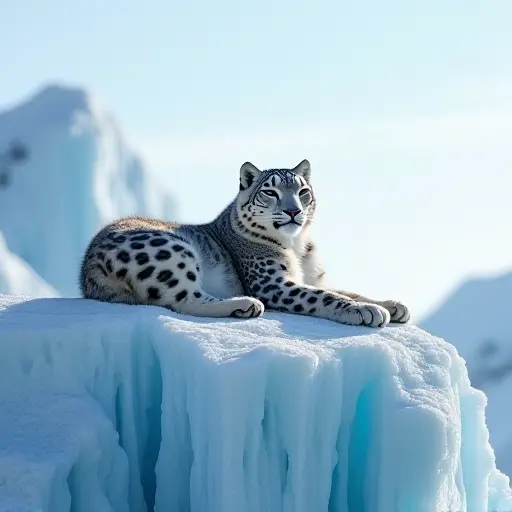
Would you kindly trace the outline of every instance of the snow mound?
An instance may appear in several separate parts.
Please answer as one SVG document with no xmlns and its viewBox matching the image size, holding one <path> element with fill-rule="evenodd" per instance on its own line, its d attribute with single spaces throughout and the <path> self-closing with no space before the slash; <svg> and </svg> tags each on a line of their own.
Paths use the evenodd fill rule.
<svg viewBox="0 0 512 512">
<path fill-rule="evenodd" d="M 13 165 L 9 187 L 0 189 L 0 226 L 10 251 L 23 260 L 44 280 L 64 296 L 74 296 L 78 294 L 77 278 L 82 254 L 95 231 L 114 218 L 132 214 L 147 215 L 165 218 L 175 217 L 173 202 L 158 186 L 138 156 L 130 149 L 112 115 L 94 98 L 83 89 L 53 85 L 43 88 L 23 104 L 0 114 L 0 154 L 14 144 L 22 144 L 28 151 L 28 158 Z"/>
<path fill-rule="evenodd" d="M 161 308 L 106 304 L 79 299 L 41 299 L 26 301 L 4 296 L 0 304 L 0 510 L 60 510 L 129 511 L 194 511 L 383 512 L 451 510 L 499 511 L 512 510 L 512 496 L 507 478 L 496 470 L 484 418 L 485 395 L 470 387 L 464 363 L 452 346 L 412 326 L 374 330 L 344 326 L 322 320 L 274 313 L 255 320 L 213 320 L 174 315 Z"/>
<path fill-rule="evenodd" d="M 467 362 L 468 371 L 472 384 L 485 392 L 488 399 L 486 414 L 491 441 L 496 453 L 498 467 L 508 475 L 512 475 L 512 416 L 508 413 L 510 406 L 510 396 L 512 392 L 512 326 L 510 320 L 510 297 L 512 293 L 512 272 L 496 276 L 472 279 L 462 284 L 426 319 L 421 324 L 422 328 L 435 335 L 442 337 L 455 346 L 460 354 Z"/>
<path fill-rule="evenodd" d="M 58 293 L 34 272 L 30 266 L 9 251 L 1 232 L 0 233 L 0 293 L 4 293 L 8 292 L 14 294 L 21 295 L 25 294 L 34 297 L 57 297 Z"/>
</svg>

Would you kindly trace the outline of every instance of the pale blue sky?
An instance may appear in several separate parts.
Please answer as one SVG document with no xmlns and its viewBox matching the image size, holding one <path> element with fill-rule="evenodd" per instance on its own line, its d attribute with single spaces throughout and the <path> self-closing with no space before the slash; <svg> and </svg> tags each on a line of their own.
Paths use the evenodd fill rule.
<svg viewBox="0 0 512 512">
<path fill-rule="evenodd" d="M 511 0 L 353 1 L 330 0 L 237 2 L 233 0 L 184 2 L 90 0 L 79 4 L 62 0 L 22 0 L 1 6 L 0 59 L 0 108 L 16 102 L 45 82 L 57 81 L 83 85 L 103 100 L 115 114 L 134 147 L 139 150 L 179 200 L 181 220 L 204 221 L 218 213 L 236 192 L 238 168 L 246 159 L 261 167 L 293 166 L 305 157 L 313 163 L 313 178 L 320 204 L 315 232 L 333 285 L 384 298 L 399 298 L 410 304 L 417 316 L 423 313 L 447 290 L 466 275 L 512 268 L 512 238 L 510 234 L 512 174 L 512 8 Z"/>
</svg>

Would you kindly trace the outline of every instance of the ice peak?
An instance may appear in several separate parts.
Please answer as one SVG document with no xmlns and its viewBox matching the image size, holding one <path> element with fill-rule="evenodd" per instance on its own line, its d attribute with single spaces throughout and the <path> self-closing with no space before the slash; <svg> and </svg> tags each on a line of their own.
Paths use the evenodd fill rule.
<svg viewBox="0 0 512 512">
<path fill-rule="evenodd" d="M 42 87 L 20 104 L 12 107 L 0 113 L 0 137 L 7 136 L 20 138 L 29 136 L 39 132 L 44 132 L 57 129 L 68 129 L 76 122 L 77 114 L 96 116 L 101 111 L 98 107 L 98 101 L 93 95 L 83 88 L 54 84 L 50 84 Z M 0 139 L 0 143 L 6 142 Z"/>
<path fill-rule="evenodd" d="M 77 108 L 83 109 L 87 109 L 89 106 L 91 95 L 86 89 L 76 86 L 72 86 L 53 83 L 44 86 L 34 93 L 29 101 L 33 106 L 37 105 L 52 110 L 73 110 Z"/>
</svg>

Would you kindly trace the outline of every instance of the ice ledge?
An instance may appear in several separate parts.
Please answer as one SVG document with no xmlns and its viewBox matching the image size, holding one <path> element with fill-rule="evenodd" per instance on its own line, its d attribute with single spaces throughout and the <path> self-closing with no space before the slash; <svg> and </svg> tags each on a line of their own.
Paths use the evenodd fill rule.
<svg viewBox="0 0 512 512">
<path fill-rule="evenodd" d="M 172 315 L 160 308 L 111 305 L 82 300 L 46 299 L 28 301 L 0 295 L 0 510 L 79 511 L 176 511 L 390 512 L 447 510 L 512 511 L 512 498 L 507 477 L 496 471 L 484 417 L 485 395 L 470 387 L 464 363 L 452 346 L 413 326 L 378 330 L 360 329 L 297 316 L 268 314 L 263 319 L 215 321 Z"/>
</svg>

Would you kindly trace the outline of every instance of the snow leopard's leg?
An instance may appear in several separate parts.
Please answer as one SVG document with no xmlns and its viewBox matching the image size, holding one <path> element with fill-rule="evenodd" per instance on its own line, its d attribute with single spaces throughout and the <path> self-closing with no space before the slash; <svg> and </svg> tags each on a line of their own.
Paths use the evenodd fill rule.
<svg viewBox="0 0 512 512">
<path fill-rule="evenodd" d="M 270 257 L 261 258 L 257 257 L 245 263 L 245 276 L 253 295 L 261 300 L 267 308 L 291 313 L 324 318 L 344 324 L 361 326 L 378 327 L 386 325 L 390 320 L 390 315 L 387 309 L 376 304 L 361 303 L 337 293 L 310 285 L 299 283 L 288 270 L 289 262 L 276 260 Z"/>
<path fill-rule="evenodd" d="M 186 241 L 170 233 L 164 233 L 154 230 L 139 231 L 134 236 L 129 233 L 116 234 L 107 241 L 92 249 L 85 267 L 85 279 L 84 296 L 88 298 L 120 303 L 154 305 L 162 306 L 179 313 L 205 317 L 227 317 L 248 318 L 260 316 L 264 310 L 264 306 L 258 299 L 251 297 L 239 297 L 219 299 L 207 293 L 202 289 L 201 282 L 202 273 L 199 260 L 193 247 Z"/>
<path fill-rule="evenodd" d="M 334 293 L 361 303 L 376 304 L 383 307 L 389 311 L 390 315 L 390 322 L 395 323 L 407 323 L 410 319 L 410 313 L 408 308 L 400 302 L 392 300 L 381 301 L 369 298 L 357 293 L 340 290 L 332 289 L 325 284 L 325 272 L 319 259 L 316 247 L 312 242 L 305 243 L 305 249 L 301 263 L 305 283 L 318 288 L 326 289 Z"/>
</svg>

